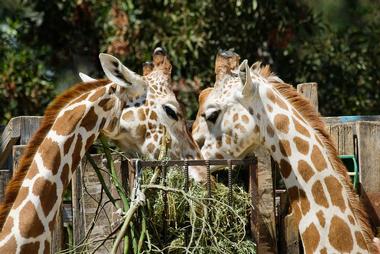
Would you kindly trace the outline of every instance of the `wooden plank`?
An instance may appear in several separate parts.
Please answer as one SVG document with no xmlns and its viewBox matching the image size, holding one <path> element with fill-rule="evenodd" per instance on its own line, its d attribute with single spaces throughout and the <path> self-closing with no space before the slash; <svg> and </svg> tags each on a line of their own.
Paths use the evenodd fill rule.
<svg viewBox="0 0 380 254">
<path fill-rule="evenodd" d="M 62 214 L 62 206 L 60 206 L 59 210 L 56 217 L 55 227 L 52 233 L 51 249 L 51 253 L 57 253 L 63 249 L 64 247 L 64 232 Z"/>
<path fill-rule="evenodd" d="M 5 189 L 8 182 L 11 177 L 11 173 L 10 170 L 6 169 L 2 169 L 4 170 L 0 170 L 0 202 L 3 202 L 4 199 Z"/>
<path fill-rule="evenodd" d="M 74 245 L 81 244 L 87 235 L 87 244 L 80 251 L 90 252 L 105 238 L 106 238 L 113 228 L 113 223 L 120 219 L 115 212 L 113 205 L 109 201 L 102 189 L 100 183 L 96 174 L 90 163 L 83 159 L 72 180 L 73 220 L 73 225 Z M 109 253 L 112 246 L 112 240 L 108 239 L 95 253 Z M 104 156 L 100 155 L 92 155 L 96 164 L 105 171 L 107 171 L 103 164 Z M 107 186 L 112 186 L 109 175 L 103 171 L 102 174 Z M 114 161 L 116 170 L 120 172 L 120 161 L 118 157 L 114 157 L 115 161 Z M 114 192 L 112 187 L 110 191 Z M 114 197 L 119 198 L 116 194 Z M 92 224 L 95 219 L 96 223 Z M 87 232 L 91 229 L 91 233 Z M 97 212 L 98 216 L 95 216 Z"/>
<path fill-rule="evenodd" d="M 348 123 L 337 123 L 329 125 L 327 125 L 327 130 L 329 131 L 335 145 L 339 154 L 343 155 L 344 154 L 354 154 L 354 135 L 356 132 L 356 126 L 354 122 L 350 122 Z"/>
<path fill-rule="evenodd" d="M 361 185 L 360 194 L 368 212 L 372 222 L 378 227 L 380 226 L 380 203 L 379 199 L 380 195 L 380 128 L 380 121 L 378 122 L 356 122 L 356 130 L 358 138 L 358 143 L 359 151 L 358 158 L 359 156 L 360 179 Z"/>
<path fill-rule="evenodd" d="M 250 226 L 251 236 L 256 244 L 256 246 L 260 246 L 259 237 L 259 232 L 258 213 L 259 215 L 258 206 L 258 202 L 259 198 L 257 186 L 257 163 L 254 165 L 250 165 L 249 168 L 249 191 L 251 198 L 251 204 L 252 206 L 250 210 Z"/>
<path fill-rule="evenodd" d="M 315 108 L 318 112 L 318 84 L 316 83 L 303 83 L 297 85 L 297 91 L 303 95 L 310 100 L 311 103 Z"/>
<path fill-rule="evenodd" d="M 82 182 L 83 166 L 81 161 L 78 167 L 75 171 L 71 180 L 72 192 L 72 200 L 73 222 L 73 240 L 74 246 L 79 246 L 84 238 L 85 234 L 84 220 L 84 216 L 83 205 L 81 201 L 83 189 L 82 191 Z M 78 252 L 82 251 L 79 247 Z"/>
<path fill-rule="evenodd" d="M 257 187 L 258 209 L 259 213 L 257 218 L 258 228 L 258 253 L 277 253 L 276 227 L 275 212 L 274 191 L 271 158 L 268 152 L 264 149 L 258 149 L 255 153 L 257 160 Z"/>
<path fill-rule="evenodd" d="M 20 160 L 23 152 L 26 147 L 26 145 L 14 145 L 12 150 L 13 150 L 12 156 L 13 158 L 13 174 L 14 176 L 17 171 L 19 163 Z"/>
<path fill-rule="evenodd" d="M 42 117 L 36 116 L 20 116 L 18 117 L 12 118 L 2 133 L 1 137 L 0 156 L 0 167 L 2 167 L 8 159 L 12 152 L 12 146 L 18 143 L 23 144 L 27 144 L 30 138 L 36 130 L 37 130 L 42 119 Z"/>
</svg>

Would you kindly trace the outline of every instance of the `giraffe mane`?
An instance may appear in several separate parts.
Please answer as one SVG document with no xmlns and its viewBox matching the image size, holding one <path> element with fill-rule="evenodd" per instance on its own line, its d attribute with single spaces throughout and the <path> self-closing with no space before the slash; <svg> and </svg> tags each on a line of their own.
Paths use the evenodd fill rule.
<svg viewBox="0 0 380 254">
<path fill-rule="evenodd" d="M 279 92 L 310 125 L 315 131 L 327 150 L 328 157 L 334 170 L 343 184 L 348 196 L 349 203 L 354 215 L 358 221 L 368 247 L 372 251 L 376 250 L 372 240 L 374 236 L 368 217 L 363 205 L 360 201 L 358 196 L 355 192 L 346 168 L 342 162 L 338 157 L 338 153 L 333 141 L 326 129 L 325 123 L 321 118 L 319 114 L 307 99 L 297 92 L 293 86 L 285 83 L 273 73 L 268 65 L 262 67 L 258 64 L 252 71 L 260 75 L 268 80 L 275 90 Z"/>
<path fill-rule="evenodd" d="M 56 97 L 53 101 L 47 108 L 40 126 L 28 143 L 20 160 L 20 162 L 14 175 L 7 185 L 4 200 L 0 205 L 0 228 L 2 228 L 10 210 L 16 198 L 22 183 L 37 151 L 38 148 L 51 128 L 59 112 L 63 108 L 74 99 L 87 92 L 96 88 L 106 85 L 110 81 L 106 80 L 99 80 L 93 82 L 83 83 L 79 83 L 75 85 Z"/>
</svg>

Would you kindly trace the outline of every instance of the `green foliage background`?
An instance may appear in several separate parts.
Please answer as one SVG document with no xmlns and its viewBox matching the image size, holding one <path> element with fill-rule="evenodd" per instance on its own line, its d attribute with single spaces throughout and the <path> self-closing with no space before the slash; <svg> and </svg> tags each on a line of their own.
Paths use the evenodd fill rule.
<svg viewBox="0 0 380 254">
<path fill-rule="evenodd" d="M 103 76 L 97 58 L 99 52 L 108 52 L 121 58 L 128 67 L 141 72 L 141 64 L 150 59 L 151 53 L 156 46 L 164 46 L 172 58 L 174 86 L 187 109 L 188 118 L 193 118 L 197 108 L 197 96 L 201 88 L 212 85 L 214 78 L 214 59 L 218 49 L 233 49 L 252 63 L 258 60 L 271 64 L 274 70 L 288 83 L 319 82 L 320 106 L 321 113 L 325 115 L 378 114 L 380 106 L 380 50 L 378 46 L 380 35 L 379 2 L 368 0 L 359 1 L 347 0 L 302 1 L 212 0 L 177 1 L 171 0 L 109 1 L 97 0 L 2 0 L 0 6 L 0 122 L 4 124 L 12 117 L 19 115 L 31 115 L 42 114 L 45 107 L 58 92 L 78 81 L 77 72 L 82 71 L 97 77 Z"/>
</svg>

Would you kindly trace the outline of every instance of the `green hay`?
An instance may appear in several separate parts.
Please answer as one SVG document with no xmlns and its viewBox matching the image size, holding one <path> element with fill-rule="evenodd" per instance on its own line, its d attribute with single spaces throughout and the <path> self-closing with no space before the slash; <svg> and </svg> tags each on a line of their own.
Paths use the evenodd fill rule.
<svg viewBox="0 0 380 254">
<path fill-rule="evenodd" d="M 212 198 L 208 200 L 206 186 L 191 181 L 188 193 L 167 191 L 167 197 L 168 211 L 167 216 L 168 226 L 166 236 L 166 242 L 163 236 L 163 213 L 164 209 L 163 194 L 163 190 L 151 189 L 147 188 L 146 195 L 146 204 L 144 210 L 147 226 L 147 232 L 145 253 L 150 253 L 155 252 L 160 253 L 165 250 L 169 253 L 232 253 L 237 254 L 252 253 L 256 253 L 256 245 L 250 240 L 249 233 L 246 231 L 248 223 L 250 204 L 250 195 L 237 185 L 233 185 L 232 200 L 232 208 L 228 204 L 228 187 L 220 183 L 214 184 L 212 190 Z M 180 191 L 184 190 L 185 183 L 184 174 L 177 168 L 171 168 L 168 173 L 166 179 L 166 186 Z M 144 169 L 142 184 L 148 184 L 153 174 L 152 170 Z M 187 228 L 189 239 L 189 245 L 185 247 L 185 232 Z"/>
</svg>

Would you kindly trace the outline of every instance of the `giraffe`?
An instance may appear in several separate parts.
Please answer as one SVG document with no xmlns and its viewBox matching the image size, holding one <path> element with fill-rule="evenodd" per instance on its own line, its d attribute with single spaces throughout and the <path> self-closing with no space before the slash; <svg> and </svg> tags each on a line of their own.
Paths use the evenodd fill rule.
<svg viewBox="0 0 380 254">
<path fill-rule="evenodd" d="M 215 65 L 216 79 L 214 87 L 200 94 L 200 109 L 193 127 L 193 135 L 198 143 L 205 159 L 221 159 L 242 158 L 253 153 L 256 149 L 264 147 L 278 164 L 290 198 L 292 210 L 295 216 L 305 253 L 379 253 L 374 243 L 379 239 L 374 237 L 366 214 L 357 196 L 353 190 L 349 177 L 342 163 L 337 157 L 337 152 L 321 118 L 309 102 L 305 99 L 291 86 L 285 83 L 270 70 L 269 66 L 262 67 L 259 62 L 249 68 L 246 59 L 238 66 L 239 56 L 232 52 L 225 52 L 217 56 Z"/>
<path fill-rule="evenodd" d="M 117 59 L 107 54 L 100 54 L 100 61 L 103 69 L 109 80 L 99 80 L 86 83 L 80 83 L 56 98 L 46 110 L 42 124 L 27 146 L 15 176 L 10 182 L 7 188 L 5 202 L 0 207 L 0 223 L 2 228 L 0 234 L 0 253 L 50 253 L 51 233 L 55 224 L 55 218 L 62 199 L 63 192 L 67 186 L 75 169 L 78 165 L 85 152 L 101 133 L 118 143 L 125 150 L 133 149 L 139 153 L 148 154 L 152 159 L 159 151 L 159 142 L 163 137 L 162 127 L 165 127 L 171 136 L 171 142 L 168 147 L 172 149 L 172 154 L 182 158 L 200 158 L 200 150 L 187 131 L 184 120 L 177 101 L 169 88 L 171 65 L 164 51 L 158 47 L 153 54 L 153 63 L 148 63 L 144 68 L 145 75 L 141 76 L 131 71 Z M 192 176 L 198 179 L 205 176 L 201 168 L 191 167 Z"/>
</svg>

